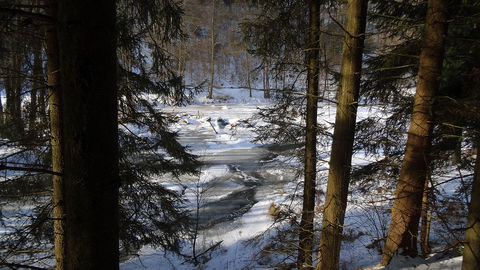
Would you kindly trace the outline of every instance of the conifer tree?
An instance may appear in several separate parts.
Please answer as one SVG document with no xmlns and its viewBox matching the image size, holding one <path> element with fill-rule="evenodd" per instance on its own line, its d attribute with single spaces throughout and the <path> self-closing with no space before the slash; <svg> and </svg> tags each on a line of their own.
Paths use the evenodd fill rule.
<svg viewBox="0 0 480 270">
<path fill-rule="evenodd" d="M 157 103 L 147 98 L 144 93 L 157 96 L 156 100 L 168 101 L 171 89 L 179 83 L 169 68 L 168 55 L 164 55 L 165 44 L 179 36 L 181 9 L 175 1 L 125 1 L 118 1 L 116 12 L 118 37 L 117 50 L 126 54 L 126 58 L 133 63 L 127 70 L 127 61 L 119 60 L 113 72 L 118 71 L 118 100 L 121 105 L 119 137 L 121 147 L 118 160 L 122 187 L 120 197 L 122 204 L 120 215 L 120 245 L 122 254 L 130 254 L 147 244 L 168 249 L 178 249 L 178 241 L 188 230 L 188 212 L 182 207 L 183 201 L 179 194 L 168 190 L 157 182 L 152 182 L 150 178 L 172 173 L 173 177 L 186 173 L 196 173 L 199 164 L 193 155 L 187 153 L 187 149 L 176 141 L 177 135 L 168 130 L 169 119 L 156 108 Z M 1 194 L 35 203 L 34 214 L 27 217 L 30 226 L 17 228 L 0 239 L 1 245 L 13 251 L 2 254 L 2 260 L 6 262 L 13 260 L 27 264 L 40 260 L 36 253 L 20 258 L 15 250 L 51 250 L 55 237 L 58 269 L 66 255 L 61 253 L 65 212 L 62 208 L 64 202 L 61 187 L 61 118 L 58 108 L 62 105 L 60 100 L 59 67 L 55 66 L 56 44 L 51 37 L 57 32 L 56 13 L 51 6 L 55 1 L 43 1 L 38 5 L 9 4 L 1 6 L 0 18 L 10 26 L 2 29 L 9 40 L 2 40 L 2 46 L 14 46 L 8 41 L 27 35 L 36 42 L 44 43 L 42 31 L 47 29 L 46 50 L 41 60 L 47 59 L 50 119 L 34 130 L 34 141 L 25 141 L 19 136 L 14 140 L 2 139 L 2 146 L 16 145 L 17 152 L 2 157 L 1 170 L 18 170 L 27 172 L 0 184 Z M 52 202 L 42 196 L 33 197 L 28 194 L 49 194 L 52 184 L 47 179 L 54 174 Z M 21 70 L 11 70 L 17 75 L 31 74 L 30 65 L 24 64 Z M 131 129 L 132 125 L 140 130 L 150 132 L 151 137 L 141 137 Z M 2 49 L 0 56 L 3 71 L 8 63 L 4 61 L 7 56 Z M 31 162 L 23 167 L 10 161 L 19 159 Z M 32 46 L 25 46 L 27 54 L 33 55 Z M 48 85 L 44 83 L 40 90 L 40 97 Z M 43 103 L 41 97 L 37 104 L 40 111 Z M 146 61 L 148 56 L 153 62 Z M 46 130 L 49 123 L 51 130 Z M 8 201 L 14 203 L 16 199 Z"/>
<path fill-rule="evenodd" d="M 366 58 L 366 78 L 363 82 L 362 97 L 372 102 L 382 105 L 384 111 L 388 112 L 384 122 L 374 118 L 366 119 L 357 123 L 356 148 L 364 150 L 369 153 L 383 153 L 385 158 L 364 166 L 355 166 L 352 179 L 366 193 L 372 185 L 379 185 L 377 175 L 382 175 L 382 188 L 393 188 L 390 183 L 395 183 L 400 172 L 400 165 L 403 157 L 408 126 L 413 104 L 413 95 L 404 89 L 412 89 L 415 85 L 418 72 L 418 61 L 421 49 L 422 30 L 425 23 L 427 1 L 374 1 L 369 17 L 379 32 L 381 45 Z M 460 2 L 449 2 L 449 23 L 445 46 L 445 56 L 439 88 L 431 110 L 433 114 L 430 157 L 431 161 L 429 169 L 430 179 L 426 178 L 431 187 L 423 193 L 429 193 L 427 207 L 430 213 L 423 210 L 426 226 L 431 216 L 444 220 L 446 226 L 457 225 L 457 221 L 445 217 L 451 213 L 446 212 L 447 205 L 436 202 L 436 198 L 441 198 L 446 195 L 441 193 L 439 178 L 445 175 L 446 171 L 451 170 L 452 166 L 468 170 L 472 168 L 470 159 L 462 154 L 460 164 L 450 157 L 458 156 L 460 142 L 468 145 L 474 141 L 470 131 L 472 127 L 472 117 L 466 108 L 471 107 L 470 103 L 476 99 L 473 75 L 479 58 L 477 53 L 478 35 L 474 25 L 478 22 L 478 7 L 473 0 Z M 446 241 L 452 241 L 454 237 L 460 239 L 460 233 L 453 233 Z M 425 249 L 423 245 L 429 240 L 425 233 L 422 239 L 422 253 Z"/>
<path fill-rule="evenodd" d="M 307 53 L 308 68 L 307 75 L 307 93 L 306 116 L 305 153 L 304 187 L 302 213 L 299 236 L 298 262 L 297 260 L 298 269 L 307 269 L 312 268 L 313 263 L 312 258 L 313 248 L 315 197 L 315 193 L 317 156 L 317 118 L 319 67 L 319 51 L 320 47 L 319 38 L 320 1 L 316 0 L 311 0 L 308 2 L 309 14 L 309 33 Z"/>
<path fill-rule="evenodd" d="M 55 173 L 52 177 L 52 183 L 53 193 L 52 197 L 53 209 L 53 220 L 55 260 L 55 269 L 60 270 L 64 270 L 66 257 L 65 250 L 65 219 L 66 215 L 65 211 L 64 184 L 63 175 L 64 157 L 63 138 L 62 97 L 63 93 L 60 84 L 60 74 L 59 53 L 57 33 L 57 25 L 51 22 L 46 31 L 47 73 L 47 81 L 49 92 L 49 97 L 48 104 L 49 112 L 52 160 L 52 169 Z M 57 0 L 48 0 L 48 5 L 47 14 L 52 18 L 57 18 Z"/>
<path fill-rule="evenodd" d="M 471 201 L 470 201 L 468 218 L 466 226 L 466 234 L 465 238 L 463 259 L 462 266 L 462 270 L 472 270 L 480 268 L 480 199 L 480 155 L 477 153 L 475 164 L 475 168 L 471 194 Z"/>
<path fill-rule="evenodd" d="M 115 26 L 116 16 L 115 1 L 71 1 L 58 2 L 58 30 L 60 78 L 62 89 L 68 89 L 68 95 L 62 95 L 62 110 L 64 142 L 64 181 L 65 191 L 64 195 L 66 216 L 65 223 L 65 269 L 118 269 L 119 261 L 119 249 L 118 242 L 119 232 L 118 203 L 118 191 L 120 183 L 118 163 L 117 83 L 115 70 L 117 66 L 116 55 L 116 35 Z"/>
<path fill-rule="evenodd" d="M 428 3 L 426 22 L 419 68 L 417 88 L 413 108 L 405 154 L 395 195 L 395 199 L 392 211 L 392 218 L 382 260 L 382 265 L 388 264 L 394 253 L 401 248 L 405 254 L 413 256 L 417 255 L 417 236 L 421 202 L 425 180 L 429 166 L 432 125 L 432 105 L 439 83 L 443 59 L 443 54 L 447 21 L 447 1 L 430 1 Z"/>
<path fill-rule="evenodd" d="M 360 87 L 360 77 L 362 66 L 362 58 L 365 35 L 367 4 L 367 0 L 350 0 L 347 5 L 344 40 L 342 52 L 342 61 L 338 94 L 338 100 L 332 145 L 328 181 L 326 196 L 324 205 L 319 254 L 317 269 L 335 269 L 339 267 L 339 258 L 345 212 L 347 203 L 348 188 L 350 180 L 351 163 L 357 110 Z"/>
</svg>

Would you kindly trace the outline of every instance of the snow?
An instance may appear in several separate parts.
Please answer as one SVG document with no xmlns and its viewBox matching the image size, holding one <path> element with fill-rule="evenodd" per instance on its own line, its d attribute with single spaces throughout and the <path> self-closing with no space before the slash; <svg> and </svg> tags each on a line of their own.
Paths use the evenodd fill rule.
<svg viewBox="0 0 480 270">
<path fill-rule="evenodd" d="M 288 202 L 298 209 L 302 206 L 298 199 L 291 202 L 292 197 L 299 189 L 298 184 L 303 178 L 292 179 L 286 172 L 289 166 L 294 168 L 302 163 L 298 159 L 279 154 L 275 159 L 282 167 L 265 168 L 262 173 L 276 179 L 281 183 L 257 193 L 256 201 L 248 211 L 230 221 L 217 224 L 210 228 L 200 231 L 197 241 L 197 254 L 220 242 L 217 247 L 199 258 L 201 263 L 196 266 L 185 258 L 166 252 L 146 247 L 139 251 L 138 256 L 121 264 L 121 269 L 268 269 L 268 265 L 258 261 L 258 256 L 269 243 L 278 236 L 276 228 L 283 225 L 276 223 L 268 213 L 271 204 L 278 206 Z M 247 161 L 259 154 L 260 145 L 250 142 L 254 137 L 252 130 L 241 121 L 251 116 L 260 108 L 270 105 L 270 101 L 263 98 L 263 91 L 253 91 L 250 99 L 248 89 L 225 88 L 214 90 L 214 100 L 206 99 L 206 92 L 195 98 L 194 104 L 184 107 L 163 107 L 164 111 L 178 116 L 180 121 L 170 127 L 180 134 L 180 142 L 184 144 L 205 163 L 199 178 L 182 184 L 186 189 L 185 196 L 190 202 L 187 207 L 195 207 L 194 199 L 199 189 L 207 189 L 217 184 L 218 180 L 229 176 L 231 168 L 224 162 L 234 158 L 236 162 Z M 460 269 L 462 257 L 444 256 L 440 253 L 427 259 L 395 256 L 389 266 L 384 268 L 377 265 L 381 258 L 380 245 L 387 232 L 390 215 L 388 211 L 393 194 L 382 192 L 380 196 L 374 192 L 367 195 L 352 191 L 347 209 L 344 232 L 348 239 L 343 240 L 341 254 L 341 269 Z M 248 188 L 242 183 L 232 181 L 223 183 L 220 194 L 215 192 L 203 194 L 202 203 L 219 201 L 238 191 Z M 332 133 L 335 119 L 335 105 L 319 106 L 319 123 L 328 127 Z M 388 115 L 375 106 L 360 106 L 358 112 L 358 122 L 373 114 L 378 116 L 378 123 L 382 124 Z M 328 154 L 318 165 L 318 190 L 326 191 L 326 181 L 328 173 Z M 381 158 L 382 153 L 367 156 L 363 151 L 354 155 L 352 161 L 354 165 L 366 164 Z M 439 187 L 449 194 L 454 192 L 458 184 L 447 182 Z M 192 254 L 192 246 L 190 242 L 185 242 L 182 250 L 183 254 Z M 329 145 L 319 147 L 319 153 L 329 153 Z M 180 191 L 179 184 L 165 183 L 170 188 Z M 285 257 L 279 255 L 269 260 L 274 263 Z M 252 177 L 237 169 L 244 178 Z M 452 171 L 445 179 L 455 176 L 456 172 Z M 317 214 L 316 220 L 321 220 L 321 216 Z M 256 125 L 265 125 L 259 121 Z M 323 197 L 319 196 L 319 204 Z"/>
<path fill-rule="evenodd" d="M 206 97 L 206 93 L 203 93 L 195 97 L 195 104 L 199 105 L 217 103 L 220 101 L 224 103 L 237 104 L 257 104 L 270 102 L 263 97 L 263 91 L 252 89 L 252 97 L 249 97 L 249 90 L 245 88 L 240 88 L 230 87 L 228 88 L 215 88 L 213 92 L 213 100 Z M 225 104 L 224 109 L 229 109 Z"/>
<path fill-rule="evenodd" d="M 233 157 L 239 160 L 252 158 L 247 154 L 261 146 L 250 142 L 255 137 L 251 129 L 242 122 L 254 114 L 259 108 L 268 106 L 270 101 L 264 99 L 262 91 L 253 91 L 253 97 L 249 98 L 249 91 L 245 89 L 225 88 L 214 90 L 214 100 L 207 99 L 205 94 L 198 96 L 193 104 L 185 107 L 164 107 L 163 111 L 180 116 L 181 120 L 170 127 L 181 135 L 180 141 L 189 146 L 192 152 L 200 156 L 202 161 L 210 165 L 203 168 L 199 178 L 186 185 L 185 197 L 191 202 L 187 207 L 195 207 L 195 187 L 207 188 L 223 177 L 227 177 L 230 168 L 221 162 Z M 170 253 L 145 247 L 139 252 L 139 256 L 121 264 L 121 269 L 263 269 L 267 266 L 255 260 L 269 242 L 277 236 L 275 227 L 279 226 L 268 213 L 270 205 L 281 205 L 290 200 L 291 196 L 299 189 L 298 184 L 302 177 L 293 181 L 285 181 L 285 168 L 266 168 L 263 173 L 275 177 L 283 184 L 260 192 L 256 197 L 257 202 L 244 214 L 232 220 L 201 231 L 197 243 L 198 248 L 197 253 L 219 243 L 218 247 L 201 258 L 201 264 L 197 266 L 184 258 Z M 390 197 L 385 200 L 374 194 L 361 197 L 353 193 L 349 198 L 349 203 L 345 220 L 345 233 L 353 239 L 343 242 L 341 254 L 341 269 L 460 269 L 461 265 L 461 257 L 451 258 L 431 258 L 426 260 L 419 258 L 394 257 L 391 264 L 386 268 L 382 268 L 376 265 L 381 259 L 381 255 L 373 243 L 378 242 L 385 237 L 389 220 L 388 206 Z M 224 184 L 224 191 L 220 194 L 206 194 L 203 203 L 218 201 L 246 187 L 242 184 L 233 181 Z M 335 107 L 332 105 L 320 106 L 319 122 L 333 131 L 332 125 L 335 120 Z M 387 115 L 375 106 L 360 106 L 358 112 L 358 122 L 373 114 L 378 115 L 378 123 L 382 123 Z M 319 162 L 318 189 L 325 191 L 329 156 L 324 156 L 324 162 Z M 381 158 L 381 153 L 372 156 L 361 152 L 354 155 L 353 164 L 358 165 L 365 164 Z M 290 157 L 278 155 L 276 161 L 293 167 L 301 165 L 300 161 Z M 182 250 L 185 254 L 192 254 L 191 243 L 186 242 Z M 448 183 L 444 188 L 452 193 L 456 185 Z M 319 148 L 320 152 L 328 152 L 328 145 Z M 230 151 L 235 151 L 236 156 L 229 156 Z M 298 199 L 293 206 L 300 207 Z M 322 220 L 317 214 L 316 220 Z M 237 154 L 241 151 L 245 156 Z M 371 244 L 373 248 L 365 248 Z M 254 124 L 265 125 L 259 122 Z"/>
<path fill-rule="evenodd" d="M 300 199 L 302 177 L 293 176 L 292 170 L 301 166 L 301 160 L 279 154 L 271 160 L 265 157 L 267 151 L 261 145 L 251 142 L 255 135 L 252 130 L 243 120 L 249 118 L 261 108 L 271 105 L 270 100 L 263 98 L 263 92 L 253 90 L 250 98 L 248 88 L 231 88 L 214 89 L 214 100 L 206 98 L 206 92 L 196 96 L 193 104 L 183 107 L 158 106 L 160 110 L 178 119 L 169 128 L 180 135 L 180 142 L 189 147 L 190 152 L 199 156 L 204 165 L 199 176 L 189 176 L 176 182 L 169 177 L 154 179 L 170 189 L 183 194 L 187 202 L 186 207 L 193 210 L 197 207 L 203 208 L 207 205 L 222 201 L 239 192 L 248 191 L 263 177 L 269 179 L 268 183 L 257 189 L 253 202 L 242 212 L 225 221 L 216 223 L 205 229 L 200 230 L 197 241 L 197 254 L 213 248 L 199 257 L 200 264 L 196 265 L 187 258 L 147 246 L 138 251 L 136 256 L 130 257 L 120 264 L 120 268 L 126 270 L 143 269 L 272 269 L 269 265 L 286 258 L 285 255 L 271 254 L 267 264 L 258 260 L 259 256 L 272 241 L 279 241 L 278 230 L 290 226 L 285 223 L 276 223 L 269 213 L 270 206 L 284 207 L 288 205 L 297 210 L 302 208 Z M 344 234 L 346 236 L 342 244 L 340 269 L 460 269 L 462 258 L 455 254 L 447 254 L 440 252 L 427 259 L 394 256 L 390 265 L 384 268 L 377 265 L 381 258 L 380 248 L 387 232 L 390 215 L 389 210 L 393 193 L 377 190 L 364 195 L 352 189 L 346 214 Z M 318 162 L 318 192 L 325 192 L 328 173 L 329 141 L 324 145 L 317 146 L 323 160 Z M 327 127 L 332 133 L 335 120 L 335 106 L 331 104 L 322 104 L 319 108 L 319 123 Z M 358 115 L 358 122 L 375 114 L 380 125 L 388 115 L 380 109 L 373 106 L 359 106 Z M 358 166 L 382 159 L 382 152 L 372 155 L 359 151 L 352 157 L 352 164 Z M 438 187 L 445 195 L 454 195 L 459 183 L 447 181 Z M 181 252 L 187 256 L 192 254 L 192 242 L 186 240 L 182 242 Z M 467 175 L 466 171 L 451 170 L 441 178 L 447 180 L 460 174 Z M 139 130 L 133 126 L 127 126 L 141 136 L 149 136 L 148 131 Z M 432 229 L 432 239 L 437 239 L 442 232 Z M 1 148 L 0 155 L 7 155 L 12 149 Z M 319 194 L 317 210 L 321 209 L 323 196 Z M 14 214 L 14 209 L 4 209 L 4 214 Z M 267 124 L 258 120 L 254 125 L 263 125 Z M 321 222 L 321 215 L 317 213 L 316 220 Z M 262 169 L 252 174 L 257 167 Z"/>
<path fill-rule="evenodd" d="M 406 270 L 440 270 L 461 269 L 462 261 L 462 257 L 444 258 L 440 258 L 440 259 L 433 257 L 429 259 L 415 258 L 400 256 L 395 256 L 387 267 L 382 267 L 378 266 L 366 269 L 378 270 L 382 269 L 389 270 L 399 269 Z"/>
</svg>

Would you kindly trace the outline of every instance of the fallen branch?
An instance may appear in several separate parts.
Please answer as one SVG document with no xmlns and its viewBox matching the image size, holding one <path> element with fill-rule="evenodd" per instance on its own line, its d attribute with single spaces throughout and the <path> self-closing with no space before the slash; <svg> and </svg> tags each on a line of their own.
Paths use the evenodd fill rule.
<svg viewBox="0 0 480 270">
<path fill-rule="evenodd" d="M 211 122 L 211 118 L 208 118 L 207 120 L 210 124 L 213 130 L 214 130 L 217 135 L 218 133 Z"/>
</svg>

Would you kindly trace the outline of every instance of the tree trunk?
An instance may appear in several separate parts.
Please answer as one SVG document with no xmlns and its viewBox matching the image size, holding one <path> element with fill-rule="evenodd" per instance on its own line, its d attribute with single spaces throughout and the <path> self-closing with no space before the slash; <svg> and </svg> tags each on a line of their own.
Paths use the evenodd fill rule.
<svg viewBox="0 0 480 270">
<path fill-rule="evenodd" d="M 183 93 L 182 94 L 184 83 L 184 76 L 185 70 L 186 52 L 184 52 L 184 47 L 185 47 L 183 39 L 180 39 L 176 49 L 177 57 L 176 67 L 177 69 L 177 75 L 181 80 L 177 83 L 174 86 L 172 95 L 171 95 L 173 103 L 174 106 L 181 105 L 182 101 L 182 97 Z"/>
<path fill-rule="evenodd" d="M 299 245 L 297 263 L 298 269 L 313 269 L 313 263 L 312 259 L 314 230 L 313 225 L 314 218 L 315 196 L 316 166 L 317 161 L 316 154 L 317 117 L 318 95 L 319 54 L 319 19 L 320 1 L 314 0 L 309 1 L 310 26 L 307 55 L 308 66 L 307 81 L 308 86 L 307 93 L 306 137 L 305 148 L 305 161 L 304 184 L 303 207 L 299 235 Z"/>
<path fill-rule="evenodd" d="M 439 83 L 443 59 L 443 52 L 447 22 L 447 0 L 429 0 L 428 5 L 425 30 L 419 68 L 417 89 L 414 100 L 413 112 L 411 117 L 405 154 L 395 195 L 395 199 L 392 210 L 392 216 L 389 230 L 382 259 L 382 265 L 387 265 L 394 254 L 401 247 L 404 255 L 417 256 L 417 236 L 423 190 L 429 164 L 430 140 L 432 129 L 432 105 Z"/>
<path fill-rule="evenodd" d="M 264 98 L 270 98 L 270 90 L 269 73 L 269 63 L 268 59 L 265 59 L 264 62 Z"/>
<path fill-rule="evenodd" d="M 4 126 L 4 112 L 3 103 L 0 95 L 0 129 L 3 129 L 4 128 L 3 124 Z M 0 133 L 1 135 L 1 131 Z"/>
<path fill-rule="evenodd" d="M 32 88 L 30 93 L 31 103 L 30 101 L 29 122 L 29 129 L 30 131 L 34 130 L 35 124 L 37 117 L 38 108 L 37 99 L 37 94 L 39 90 L 43 87 L 44 82 L 43 76 L 41 44 L 41 40 L 34 40 L 34 45 L 33 52 L 34 56 L 33 63 L 33 81 Z"/>
<path fill-rule="evenodd" d="M 328 69 L 327 52 L 327 48 L 325 43 L 323 47 L 324 59 L 324 85 L 321 98 L 324 99 L 326 94 L 328 93 Z M 328 96 L 327 98 L 329 98 Z"/>
<path fill-rule="evenodd" d="M 341 76 L 332 146 L 326 196 L 324 204 L 319 257 L 316 269 L 339 269 L 339 258 L 344 219 L 347 202 L 348 188 L 350 179 L 351 163 L 355 130 L 356 117 L 360 85 L 360 80 L 365 33 L 367 5 L 367 0 L 349 0 L 347 6 L 344 38 L 342 51 Z"/>
<path fill-rule="evenodd" d="M 5 121 L 7 126 L 8 132 L 10 137 L 14 137 L 18 138 L 23 136 L 23 121 L 21 113 L 21 88 L 22 82 L 21 75 L 20 52 L 18 48 L 12 48 L 12 51 L 10 54 L 9 64 L 8 67 L 9 73 L 5 83 L 6 101 Z M 12 47 L 16 44 L 16 41 L 13 41 Z"/>
<path fill-rule="evenodd" d="M 52 167 L 53 171 L 59 173 L 58 175 L 53 175 L 53 207 L 54 230 L 55 270 L 63 270 L 65 266 L 65 241 L 64 237 L 65 233 L 65 214 L 63 172 L 64 161 L 63 146 L 62 99 L 62 89 L 60 88 L 59 53 L 57 33 L 55 25 L 50 25 L 46 32 L 47 58 L 47 75 L 49 94 L 50 136 L 51 134 L 52 160 Z M 49 0 L 48 15 L 55 19 L 57 15 L 57 4 L 56 0 Z"/>
<path fill-rule="evenodd" d="M 210 70 L 210 74 L 211 76 L 210 81 L 209 92 L 207 98 L 212 99 L 213 97 L 214 76 L 215 70 L 214 66 L 215 62 L 214 63 L 215 57 L 214 58 L 215 48 L 215 1 L 217 0 L 212 0 L 212 7 L 211 28 L 211 49 Z"/>
<path fill-rule="evenodd" d="M 5 112 L 4 110 L 5 116 L 5 128 L 7 129 L 11 129 L 10 125 L 11 125 L 12 120 L 12 116 L 13 106 L 12 107 L 13 101 L 14 91 L 12 87 L 12 82 L 11 75 L 7 75 L 4 79 L 5 99 L 6 97 L 5 108 Z M 11 68 L 11 66 L 8 66 L 9 71 Z"/>
<path fill-rule="evenodd" d="M 125 85 L 126 89 L 123 94 L 125 95 L 125 103 L 121 102 L 121 111 L 125 114 L 129 115 L 132 114 L 135 109 L 135 107 L 133 99 L 133 94 L 134 90 L 132 86 L 131 78 L 130 78 L 133 68 L 132 61 L 129 57 L 127 51 L 121 50 L 120 55 L 118 56 L 124 66 L 123 68 L 127 71 L 127 75 L 125 77 L 126 80 Z M 121 99 L 120 100 L 123 100 L 123 98 Z"/>
<path fill-rule="evenodd" d="M 453 153 L 451 157 L 451 160 L 453 164 L 460 164 L 462 160 L 462 155 L 461 150 L 462 152 L 462 138 L 463 128 L 455 127 L 453 133 L 455 136 L 450 140 L 453 140 L 454 149 Z"/>
<path fill-rule="evenodd" d="M 46 109 L 47 97 L 46 90 L 43 86 L 41 89 L 40 87 L 39 95 L 37 103 L 38 103 L 38 113 L 40 117 L 42 123 L 46 123 L 47 121 L 47 107 Z"/>
<path fill-rule="evenodd" d="M 13 83 L 14 96 L 13 103 L 13 114 L 12 114 L 14 122 L 15 130 L 16 134 L 23 136 L 24 132 L 24 120 L 22 117 L 22 87 L 23 79 L 21 57 L 20 53 L 24 53 L 23 52 L 18 52 L 13 56 L 14 60 L 14 69 L 17 74 L 14 74 Z"/>
<path fill-rule="evenodd" d="M 252 98 L 252 93 L 251 82 L 250 65 L 249 60 L 249 56 L 247 52 L 246 55 L 246 61 L 247 77 L 247 86 L 249 90 L 249 97 Z"/>
<path fill-rule="evenodd" d="M 65 220 L 65 269 L 119 269 L 119 239 L 118 193 L 119 187 L 118 153 L 117 89 L 116 82 L 116 40 L 115 31 L 116 9 L 114 0 L 97 1 L 93 0 L 58 1 L 58 29 L 60 72 L 61 87 L 67 94 L 63 95 L 62 111 L 64 147 L 64 186 L 66 219 Z"/>
<path fill-rule="evenodd" d="M 423 192 L 422 201 L 421 220 L 420 239 L 420 243 L 422 254 L 425 258 L 431 253 L 431 249 L 429 243 L 430 225 L 431 217 L 430 206 L 431 194 L 431 190 L 429 186 L 431 179 L 431 174 L 430 170 L 429 170 L 425 179 L 425 183 Z"/>
<path fill-rule="evenodd" d="M 469 207 L 469 213 L 467 221 L 465 242 L 464 249 L 462 268 L 462 270 L 475 270 L 480 269 L 480 155 L 478 152 L 475 163 L 474 179 L 472 184 L 471 201 Z M 477 142 L 477 146 L 480 145 L 480 142 Z"/>
</svg>

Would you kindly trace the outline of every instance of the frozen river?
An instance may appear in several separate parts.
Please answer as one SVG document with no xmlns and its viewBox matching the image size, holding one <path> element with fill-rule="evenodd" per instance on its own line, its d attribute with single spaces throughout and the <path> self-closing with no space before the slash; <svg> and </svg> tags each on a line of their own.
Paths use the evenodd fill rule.
<svg viewBox="0 0 480 270">
<path fill-rule="evenodd" d="M 257 110 L 257 105 L 233 104 L 194 105 L 185 107 L 171 108 L 164 111 L 178 116 L 181 120 L 175 126 L 179 135 L 179 141 L 190 148 L 192 152 L 198 155 L 203 163 L 201 179 L 187 177 L 183 180 L 191 190 L 186 194 L 190 196 L 190 201 L 195 201 L 196 196 L 201 196 L 199 220 L 200 227 L 204 229 L 223 223 L 228 222 L 244 214 L 256 203 L 275 190 L 284 185 L 286 181 L 293 179 L 294 169 L 286 167 L 275 159 L 277 155 L 267 147 L 249 142 L 253 138 L 252 130 L 241 121 L 248 118 Z"/>
</svg>

